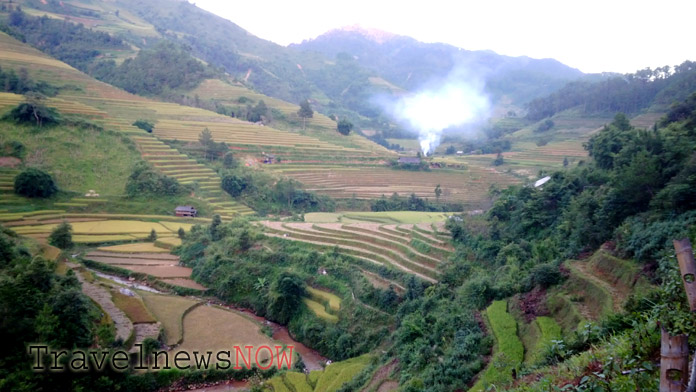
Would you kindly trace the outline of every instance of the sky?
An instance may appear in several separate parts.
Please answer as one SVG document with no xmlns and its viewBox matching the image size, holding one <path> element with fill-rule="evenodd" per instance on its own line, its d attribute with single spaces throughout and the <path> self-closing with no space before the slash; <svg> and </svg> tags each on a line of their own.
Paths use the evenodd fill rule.
<svg viewBox="0 0 696 392">
<path fill-rule="evenodd" d="M 673 66 L 688 60 L 696 61 L 696 45 L 694 41 L 693 19 L 696 9 L 696 0 L 627 1 L 623 0 L 449 0 L 400 0 L 297 0 L 271 1 L 189 0 L 198 6 L 230 20 L 258 37 L 284 45 L 314 38 L 333 29 L 356 24 L 414 38 L 423 42 L 441 42 L 469 50 L 490 50 L 503 55 L 539 58 L 552 58 L 587 73 L 604 72 L 632 72 L 646 67 Z"/>
</svg>

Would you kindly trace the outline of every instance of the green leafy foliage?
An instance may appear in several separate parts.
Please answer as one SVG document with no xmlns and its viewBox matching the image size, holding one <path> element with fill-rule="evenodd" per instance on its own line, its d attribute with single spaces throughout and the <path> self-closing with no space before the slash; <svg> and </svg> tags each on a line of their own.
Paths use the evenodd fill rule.
<svg viewBox="0 0 696 392">
<path fill-rule="evenodd" d="M 265 173 L 240 167 L 222 176 L 221 188 L 234 197 L 239 197 L 248 205 L 261 214 L 274 213 L 281 213 L 330 212 L 335 208 L 334 203 L 329 197 L 303 190 L 299 182 L 289 179 L 277 180 Z"/>
<path fill-rule="evenodd" d="M 73 248 L 74 244 L 72 240 L 72 226 L 68 222 L 64 221 L 53 230 L 50 235 L 48 239 L 49 244 L 56 247 L 60 249 L 68 249 Z"/>
<path fill-rule="evenodd" d="M 59 92 L 57 88 L 43 81 L 37 82 L 30 78 L 28 70 L 25 68 L 20 68 L 18 73 L 11 69 L 4 71 L 0 67 L 0 91 L 8 92 L 18 94 L 25 94 L 29 92 L 35 92 L 43 94 L 47 96 L 55 96 Z"/>
<path fill-rule="evenodd" d="M 140 50 L 135 58 L 127 60 L 118 66 L 112 61 L 99 64 L 93 71 L 94 76 L 124 89 L 129 92 L 144 95 L 160 95 L 168 90 L 183 89 L 191 89 L 195 87 L 206 78 L 212 76 L 212 71 L 208 70 L 203 64 L 191 56 L 190 51 L 169 41 L 162 41 L 152 48 Z"/>
<path fill-rule="evenodd" d="M 564 110 L 576 107 L 580 107 L 583 112 L 588 114 L 621 112 L 628 113 L 636 113 L 655 104 L 669 105 L 673 102 L 686 99 L 696 85 L 696 64 L 692 61 L 687 61 L 673 68 L 667 66 L 654 69 L 646 68 L 631 74 L 611 77 L 600 81 L 594 82 L 583 80 L 571 82 L 559 90 L 545 97 L 529 101 L 527 118 L 536 121 L 549 117 Z"/>
<path fill-rule="evenodd" d="M 152 133 L 154 129 L 155 124 L 151 121 L 140 119 L 135 121 L 132 125 L 143 130 L 144 130 L 149 133 Z"/>
<path fill-rule="evenodd" d="M 353 123 L 346 119 L 341 119 L 337 124 L 337 130 L 340 134 L 344 135 L 348 135 L 351 131 L 353 128 Z"/>
<path fill-rule="evenodd" d="M 355 300 L 343 300 L 337 313 L 338 323 L 327 322 L 317 316 L 303 304 L 307 282 L 313 282 L 342 295 L 353 292 L 358 300 L 378 306 L 377 300 L 385 290 L 376 289 L 364 278 L 359 269 L 349 263 L 341 256 L 333 254 L 321 254 L 297 243 L 265 239 L 258 228 L 240 219 L 227 223 L 215 223 L 208 227 L 194 226 L 184 239 L 181 247 L 176 251 L 184 264 L 193 268 L 193 278 L 209 287 L 217 297 L 251 309 L 259 315 L 287 324 L 292 336 L 333 359 L 345 359 L 368 352 L 377 346 L 387 335 L 391 317 L 387 313 L 367 307 Z M 317 276 L 317 271 L 320 267 L 332 271 L 327 275 Z"/>
<path fill-rule="evenodd" d="M 30 168 L 25 170 L 15 177 L 14 186 L 15 193 L 22 196 L 33 198 L 47 198 L 52 196 L 58 192 L 58 189 L 53 179 L 49 174 L 38 169 Z"/>
<path fill-rule="evenodd" d="M 9 112 L 3 116 L 3 120 L 10 120 L 20 124 L 26 123 L 30 124 L 34 124 L 38 127 L 45 125 L 54 125 L 59 123 L 61 119 L 58 111 L 54 108 L 48 107 L 44 102 L 45 97 L 41 94 L 30 92 L 25 97 L 25 102 L 21 103 Z"/>
<path fill-rule="evenodd" d="M 132 172 L 127 181 L 125 190 L 127 195 L 131 197 L 146 195 L 151 195 L 170 196 L 179 195 L 185 193 L 186 188 L 182 186 L 173 178 L 165 176 L 157 172 L 145 162 L 140 162 L 134 167 Z"/>
<path fill-rule="evenodd" d="M 19 10 L 14 10 L 9 17 L 9 27 L 28 43 L 49 54 L 83 71 L 88 71 L 89 67 L 98 57 L 103 55 L 105 50 L 122 49 L 129 48 L 122 40 L 107 33 L 95 31 L 87 28 L 80 24 L 68 23 L 61 20 L 50 18 L 46 16 L 40 17 L 33 17 Z"/>
<path fill-rule="evenodd" d="M 5 255 L 0 266 L 0 337 L 3 341 L 0 351 L 0 359 L 3 364 L 0 374 L 3 389 L 12 390 L 27 390 L 39 387 L 46 390 L 69 389 L 76 380 L 62 377 L 39 378 L 31 369 L 30 364 L 31 358 L 27 356 L 26 346 L 30 343 L 41 342 L 58 349 L 89 348 L 93 344 L 92 324 L 97 318 L 98 313 L 92 303 L 80 290 L 80 284 L 72 270 L 64 276 L 59 276 L 54 273 L 54 265 L 40 257 L 33 257 L 24 250 L 18 249 L 13 239 L 6 234 L 3 230 L 0 234 L 0 255 Z"/>
</svg>

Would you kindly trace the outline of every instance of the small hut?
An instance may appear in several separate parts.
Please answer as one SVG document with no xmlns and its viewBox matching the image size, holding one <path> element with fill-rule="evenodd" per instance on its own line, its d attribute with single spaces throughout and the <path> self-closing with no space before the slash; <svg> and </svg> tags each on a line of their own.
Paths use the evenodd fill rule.
<svg viewBox="0 0 696 392">
<path fill-rule="evenodd" d="M 197 210 L 192 206 L 177 206 L 175 210 L 175 215 L 179 217 L 196 217 L 197 215 Z"/>
</svg>

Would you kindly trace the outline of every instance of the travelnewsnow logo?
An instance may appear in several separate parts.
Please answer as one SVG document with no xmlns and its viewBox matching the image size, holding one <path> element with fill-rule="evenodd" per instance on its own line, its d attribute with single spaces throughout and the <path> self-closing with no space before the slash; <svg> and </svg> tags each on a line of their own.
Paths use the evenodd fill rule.
<svg viewBox="0 0 696 392">
<path fill-rule="evenodd" d="M 274 366 L 279 370 L 285 367 L 291 370 L 294 346 L 272 346 L 263 345 L 258 347 L 250 346 L 233 346 L 232 350 L 193 352 L 182 351 L 174 352 L 153 350 L 148 355 L 141 344 L 134 344 L 138 351 L 129 353 L 122 350 L 111 351 L 107 350 L 52 350 L 48 345 L 32 344 L 28 346 L 28 352 L 32 359 L 32 369 L 36 372 L 52 371 L 57 372 L 65 371 L 82 372 L 93 370 L 99 371 L 104 370 L 107 366 L 116 371 L 137 370 L 164 370 L 177 369 L 181 370 L 196 369 L 237 370 L 257 368 L 263 370 L 267 370 Z"/>
</svg>

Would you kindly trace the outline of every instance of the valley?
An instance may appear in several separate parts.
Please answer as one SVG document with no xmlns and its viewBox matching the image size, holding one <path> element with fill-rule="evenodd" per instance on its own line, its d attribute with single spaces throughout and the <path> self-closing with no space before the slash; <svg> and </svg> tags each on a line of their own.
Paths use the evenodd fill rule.
<svg viewBox="0 0 696 392">
<path fill-rule="evenodd" d="M 354 27 L 331 31 L 312 40 L 283 47 L 254 36 L 238 26 L 185 1 L 23 0 L 0 2 L 0 336 L 7 345 L 0 350 L 0 390 L 93 390 L 116 391 L 245 390 L 260 392 L 652 390 L 659 384 L 660 330 L 696 336 L 671 242 L 696 237 L 695 181 L 696 67 L 692 62 L 628 74 L 586 74 L 552 59 L 507 56 L 428 43 Z M 415 129 L 421 119 L 392 110 L 407 98 L 435 95 L 437 83 L 449 83 L 462 63 L 487 79 L 475 94 L 487 104 L 480 120 L 448 121 L 471 108 L 455 101 L 450 111 L 431 107 L 429 123 L 446 125 Z M 67 364 L 83 349 L 104 349 L 112 359 L 124 352 L 126 370 L 42 373 L 33 371 L 23 350 L 34 341 L 66 350 Z M 156 359 L 187 355 L 182 367 L 159 368 Z M 253 349 L 241 368 L 235 346 Z M 213 355 L 210 365 L 200 366 L 196 352 Z M 423 131 L 438 136 L 422 151 Z M 143 348 L 148 366 L 134 367 Z"/>
</svg>

